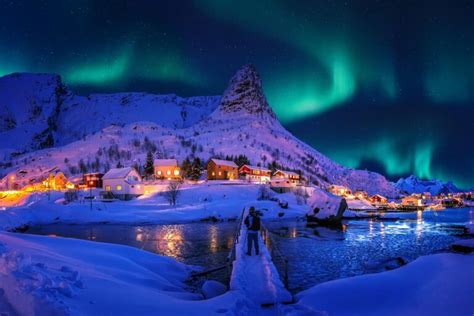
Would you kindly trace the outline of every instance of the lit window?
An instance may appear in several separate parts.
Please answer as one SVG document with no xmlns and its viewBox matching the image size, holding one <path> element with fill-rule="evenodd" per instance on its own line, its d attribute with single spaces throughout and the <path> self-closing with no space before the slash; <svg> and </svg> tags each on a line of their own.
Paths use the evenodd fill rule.
<svg viewBox="0 0 474 316">
<path fill-rule="evenodd" d="M 222 173 L 219 171 L 218 174 L 220 177 Z"/>
<path fill-rule="evenodd" d="M 169 169 L 167 172 L 167 175 L 171 175 L 171 171 Z"/>
<path fill-rule="evenodd" d="M 160 175 L 162 174 L 162 171 L 158 171 L 157 174 Z"/>
<path fill-rule="evenodd" d="M 118 191 L 122 190 L 122 186 L 120 185 L 116 185 L 116 190 Z"/>
<path fill-rule="evenodd" d="M 174 170 L 174 174 L 175 176 L 179 176 L 179 170 Z"/>
<path fill-rule="evenodd" d="M 94 181 L 90 181 L 89 184 L 92 185 L 94 184 Z"/>
<path fill-rule="evenodd" d="M 215 172 L 212 172 L 212 176 L 215 176 Z"/>
<path fill-rule="evenodd" d="M 111 186 L 110 185 L 106 185 L 105 189 L 107 190 L 105 191 L 111 191 Z"/>
</svg>

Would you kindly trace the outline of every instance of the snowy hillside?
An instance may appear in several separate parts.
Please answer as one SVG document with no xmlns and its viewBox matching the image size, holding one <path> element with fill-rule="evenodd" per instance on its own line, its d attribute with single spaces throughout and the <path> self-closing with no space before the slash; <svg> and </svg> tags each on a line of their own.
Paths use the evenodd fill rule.
<svg viewBox="0 0 474 316">
<path fill-rule="evenodd" d="M 172 96 L 157 96 L 146 94 L 93 95 L 89 97 L 77 97 L 66 91 L 62 94 L 61 109 L 57 121 L 57 128 L 54 132 L 56 147 L 27 153 L 12 157 L 6 154 L 3 161 L 8 163 L 6 171 L 25 170 L 24 177 L 31 177 L 57 166 L 68 174 L 78 174 L 87 170 L 106 170 L 119 162 L 124 165 L 144 165 L 146 151 L 152 150 L 157 158 L 181 158 L 197 156 L 204 160 L 214 156 L 245 154 L 252 163 L 266 165 L 274 161 L 280 165 L 293 170 L 301 170 L 308 179 L 322 186 L 334 183 L 344 185 L 354 190 L 366 190 L 371 194 L 378 193 L 390 196 L 398 195 L 394 185 L 377 173 L 346 168 L 334 162 L 293 136 L 280 124 L 264 96 L 260 77 L 252 65 L 247 65 L 236 73 L 222 97 L 209 97 L 183 98 Z M 0 135 L 7 137 L 6 133 L 18 133 L 18 128 L 11 128 Z M 4 91 L 0 91 L 0 100 L 3 100 Z M 10 148 L 2 143 L 1 148 Z"/>
<path fill-rule="evenodd" d="M 175 95 L 157 95 L 142 93 L 95 94 L 88 96 L 77 96 L 68 90 L 61 81 L 60 76 L 44 74 L 13 74 L 0 78 L 0 162 L 8 159 L 10 154 L 63 145 L 80 139 L 113 124 L 122 125 L 144 120 L 154 122 L 166 127 L 180 128 L 187 127 L 208 116 L 219 104 L 220 96 L 182 98 Z"/>
<path fill-rule="evenodd" d="M 451 181 L 445 183 L 439 180 L 421 180 L 416 177 L 412 175 L 406 178 L 401 178 L 397 181 L 396 186 L 401 192 L 410 194 L 415 193 L 421 193 L 428 192 L 434 195 L 460 192 L 459 188 L 456 187 Z"/>
</svg>

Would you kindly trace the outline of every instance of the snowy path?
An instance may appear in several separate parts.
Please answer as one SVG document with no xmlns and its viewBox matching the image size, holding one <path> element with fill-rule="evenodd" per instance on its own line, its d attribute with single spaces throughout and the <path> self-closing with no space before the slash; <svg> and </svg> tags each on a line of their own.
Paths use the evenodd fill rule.
<svg viewBox="0 0 474 316">
<path fill-rule="evenodd" d="M 288 303 L 292 302 L 292 295 L 286 290 L 272 261 L 270 254 L 259 234 L 260 255 L 247 256 L 246 253 L 247 242 L 246 238 L 247 230 L 244 224 L 242 226 L 236 249 L 236 258 L 233 264 L 233 268 L 230 285 L 230 290 L 238 290 L 244 293 L 247 298 L 260 305 L 269 305 L 281 303 Z"/>
</svg>

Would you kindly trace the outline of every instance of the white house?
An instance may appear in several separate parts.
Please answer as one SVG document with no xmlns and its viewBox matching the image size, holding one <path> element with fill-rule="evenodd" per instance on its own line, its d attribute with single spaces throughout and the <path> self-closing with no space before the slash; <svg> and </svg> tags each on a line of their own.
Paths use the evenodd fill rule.
<svg viewBox="0 0 474 316">
<path fill-rule="evenodd" d="M 140 195 L 144 194 L 144 186 L 142 183 L 142 179 L 138 172 L 134 168 L 130 167 L 124 168 L 117 168 L 111 169 L 102 177 L 103 183 L 103 187 L 105 191 L 113 193 L 114 196 L 118 198 L 127 200 Z"/>
<path fill-rule="evenodd" d="M 295 184 L 299 184 L 300 180 L 300 175 L 297 173 L 289 171 L 281 170 L 276 170 L 274 174 L 273 173 L 272 181 L 274 180 L 281 179 L 285 179 L 290 181 Z"/>
</svg>

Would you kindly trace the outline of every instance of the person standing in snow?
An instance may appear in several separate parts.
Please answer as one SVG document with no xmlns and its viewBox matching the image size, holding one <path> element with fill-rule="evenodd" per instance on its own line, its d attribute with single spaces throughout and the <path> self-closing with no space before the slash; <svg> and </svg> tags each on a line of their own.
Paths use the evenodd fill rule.
<svg viewBox="0 0 474 316">
<path fill-rule="evenodd" d="M 244 222 L 247 228 L 247 247 L 248 249 L 246 254 L 250 256 L 251 255 L 252 243 L 254 244 L 256 255 L 259 255 L 259 246 L 258 235 L 261 225 L 260 218 L 254 207 L 252 206 L 249 210 L 249 215 L 246 217 Z"/>
</svg>

